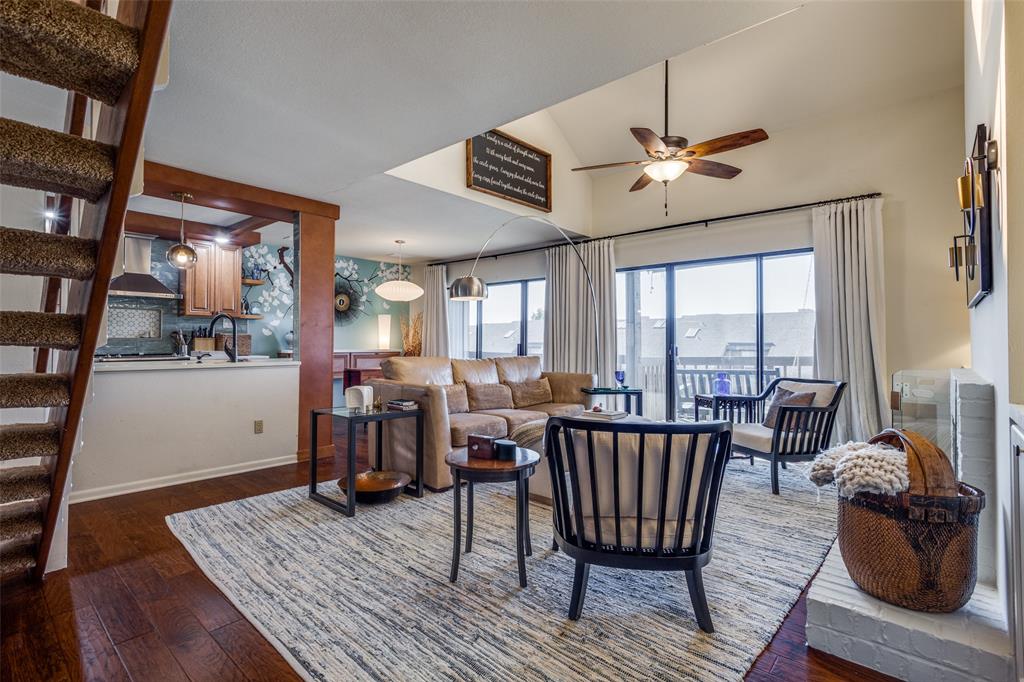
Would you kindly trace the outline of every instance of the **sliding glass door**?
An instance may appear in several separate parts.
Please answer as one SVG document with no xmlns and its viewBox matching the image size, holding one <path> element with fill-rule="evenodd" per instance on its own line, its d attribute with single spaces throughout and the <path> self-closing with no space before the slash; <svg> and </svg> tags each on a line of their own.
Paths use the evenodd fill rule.
<svg viewBox="0 0 1024 682">
<path fill-rule="evenodd" d="M 766 257 L 763 260 L 764 320 L 764 364 L 766 377 L 782 376 L 812 378 L 815 371 L 815 303 L 813 258 L 810 252 Z"/>
<path fill-rule="evenodd" d="M 758 392 L 757 367 L 758 310 L 757 259 L 749 258 L 690 265 L 676 266 L 674 274 L 674 297 L 676 313 L 674 317 L 676 398 L 675 411 L 677 421 L 693 419 L 695 397 L 716 392 L 754 394 Z"/>
<path fill-rule="evenodd" d="M 700 396 L 716 392 L 755 395 L 776 377 L 814 377 L 814 324 L 813 259 L 809 250 L 657 266 L 618 271 L 616 281 L 617 307 L 617 368 L 626 371 L 626 384 L 644 389 L 645 413 L 654 418 L 693 421 Z M 711 416 L 708 409 L 701 409 L 701 419 Z"/>
<path fill-rule="evenodd" d="M 667 361 L 667 303 L 666 272 L 664 268 L 619 271 L 616 275 L 617 322 L 617 369 L 625 372 L 624 384 L 643 389 L 645 413 L 659 419 L 666 413 Z"/>
</svg>

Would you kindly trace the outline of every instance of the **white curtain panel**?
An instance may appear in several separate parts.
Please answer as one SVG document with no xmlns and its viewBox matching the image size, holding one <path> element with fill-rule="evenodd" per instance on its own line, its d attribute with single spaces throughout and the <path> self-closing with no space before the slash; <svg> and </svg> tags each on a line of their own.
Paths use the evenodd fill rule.
<svg viewBox="0 0 1024 682">
<path fill-rule="evenodd" d="M 597 373 L 597 358 L 594 339 L 594 313 L 586 276 L 580 262 L 571 246 L 565 245 L 547 249 L 545 332 L 545 366 L 548 371 L 563 371 Z M 612 385 L 615 360 L 615 269 L 614 240 L 607 239 L 579 244 L 578 248 L 593 281 L 598 307 L 598 322 L 600 331 L 602 374 L 598 378 L 599 385 Z"/>
<path fill-rule="evenodd" d="M 836 425 L 836 440 L 841 443 L 850 439 L 867 440 L 890 422 L 885 375 L 885 327 L 882 198 L 872 198 L 823 205 L 812 209 L 816 304 L 816 356 L 818 377 L 829 379 L 840 379 L 848 382 L 847 391 L 840 405 Z"/>
<path fill-rule="evenodd" d="M 442 264 L 427 266 L 425 272 L 423 338 L 422 355 L 427 356 L 449 357 L 447 266 Z"/>
</svg>

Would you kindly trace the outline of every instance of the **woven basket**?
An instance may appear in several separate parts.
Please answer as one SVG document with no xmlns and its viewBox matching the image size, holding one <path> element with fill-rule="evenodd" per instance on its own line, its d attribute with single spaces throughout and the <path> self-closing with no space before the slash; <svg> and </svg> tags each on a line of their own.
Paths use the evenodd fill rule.
<svg viewBox="0 0 1024 682">
<path fill-rule="evenodd" d="M 896 495 L 860 493 L 850 498 L 840 498 L 838 516 L 838 538 L 841 554 L 851 577 L 859 587 L 876 598 L 901 607 L 926 612 L 952 612 L 966 604 L 974 591 L 977 575 L 977 542 L 979 515 L 985 504 L 985 493 L 971 486 L 957 482 L 947 456 L 926 438 L 912 431 L 887 429 L 870 440 L 906 451 L 910 490 Z"/>
</svg>

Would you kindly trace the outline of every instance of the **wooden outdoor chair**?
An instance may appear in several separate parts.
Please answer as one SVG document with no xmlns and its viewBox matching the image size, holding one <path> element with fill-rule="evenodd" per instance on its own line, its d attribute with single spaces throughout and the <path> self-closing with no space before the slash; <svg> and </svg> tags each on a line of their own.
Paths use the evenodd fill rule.
<svg viewBox="0 0 1024 682">
<path fill-rule="evenodd" d="M 847 387 L 847 382 L 817 379 L 783 378 L 775 379 L 760 395 L 717 395 L 713 397 L 712 411 L 714 419 L 724 419 L 733 423 L 732 451 L 736 458 L 749 458 L 752 465 L 755 457 L 769 460 L 771 467 L 771 489 L 773 494 L 779 495 L 778 468 L 786 468 L 787 462 L 809 461 L 829 447 L 837 410 Z M 780 406 L 773 429 L 762 424 L 777 387 L 794 392 L 813 392 L 815 396 L 811 406 Z"/>
<path fill-rule="evenodd" d="M 730 425 L 725 421 L 694 424 L 639 422 L 601 422 L 590 419 L 553 417 L 548 420 L 545 437 L 545 453 L 551 473 L 555 544 L 577 562 L 568 617 L 575 621 L 581 614 L 591 565 L 640 570 L 684 571 L 697 624 L 706 632 L 714 631 L 703 587 L 701 569 L 710 561 L 715 518 L 731 441 Z"/>
</svg>

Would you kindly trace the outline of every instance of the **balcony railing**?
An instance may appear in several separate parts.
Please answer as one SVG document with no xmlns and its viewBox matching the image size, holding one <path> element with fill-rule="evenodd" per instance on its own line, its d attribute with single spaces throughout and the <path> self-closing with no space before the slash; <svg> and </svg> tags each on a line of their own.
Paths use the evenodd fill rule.
<svg viewBox="0 0 1024 682">
<path fill-rule="evenodd" d="M 693 395 L 714 393 L 714 382 L 722 372 L 729 383 L 729 393 L 755 395 L 758 391 L 754 357 L 704 357 L 681 357 L 677 359 L 675 371 L 676 411 L 679 419 L 693 419 Z M 666 388 L 665 361 L 660 358 L 641 358 L 637 363 L 621 363 L 627 365 L 626 384 L 644 390 L 645 415 L 658 419 L 666 414 L 665 392 Z M 778 377 L 814 378 L 814 356 L 770 356 L 765 358 L 764 385 Z M 636 368 L 631 372 L 628 368 L 631 364 Z"/>
</svg>

